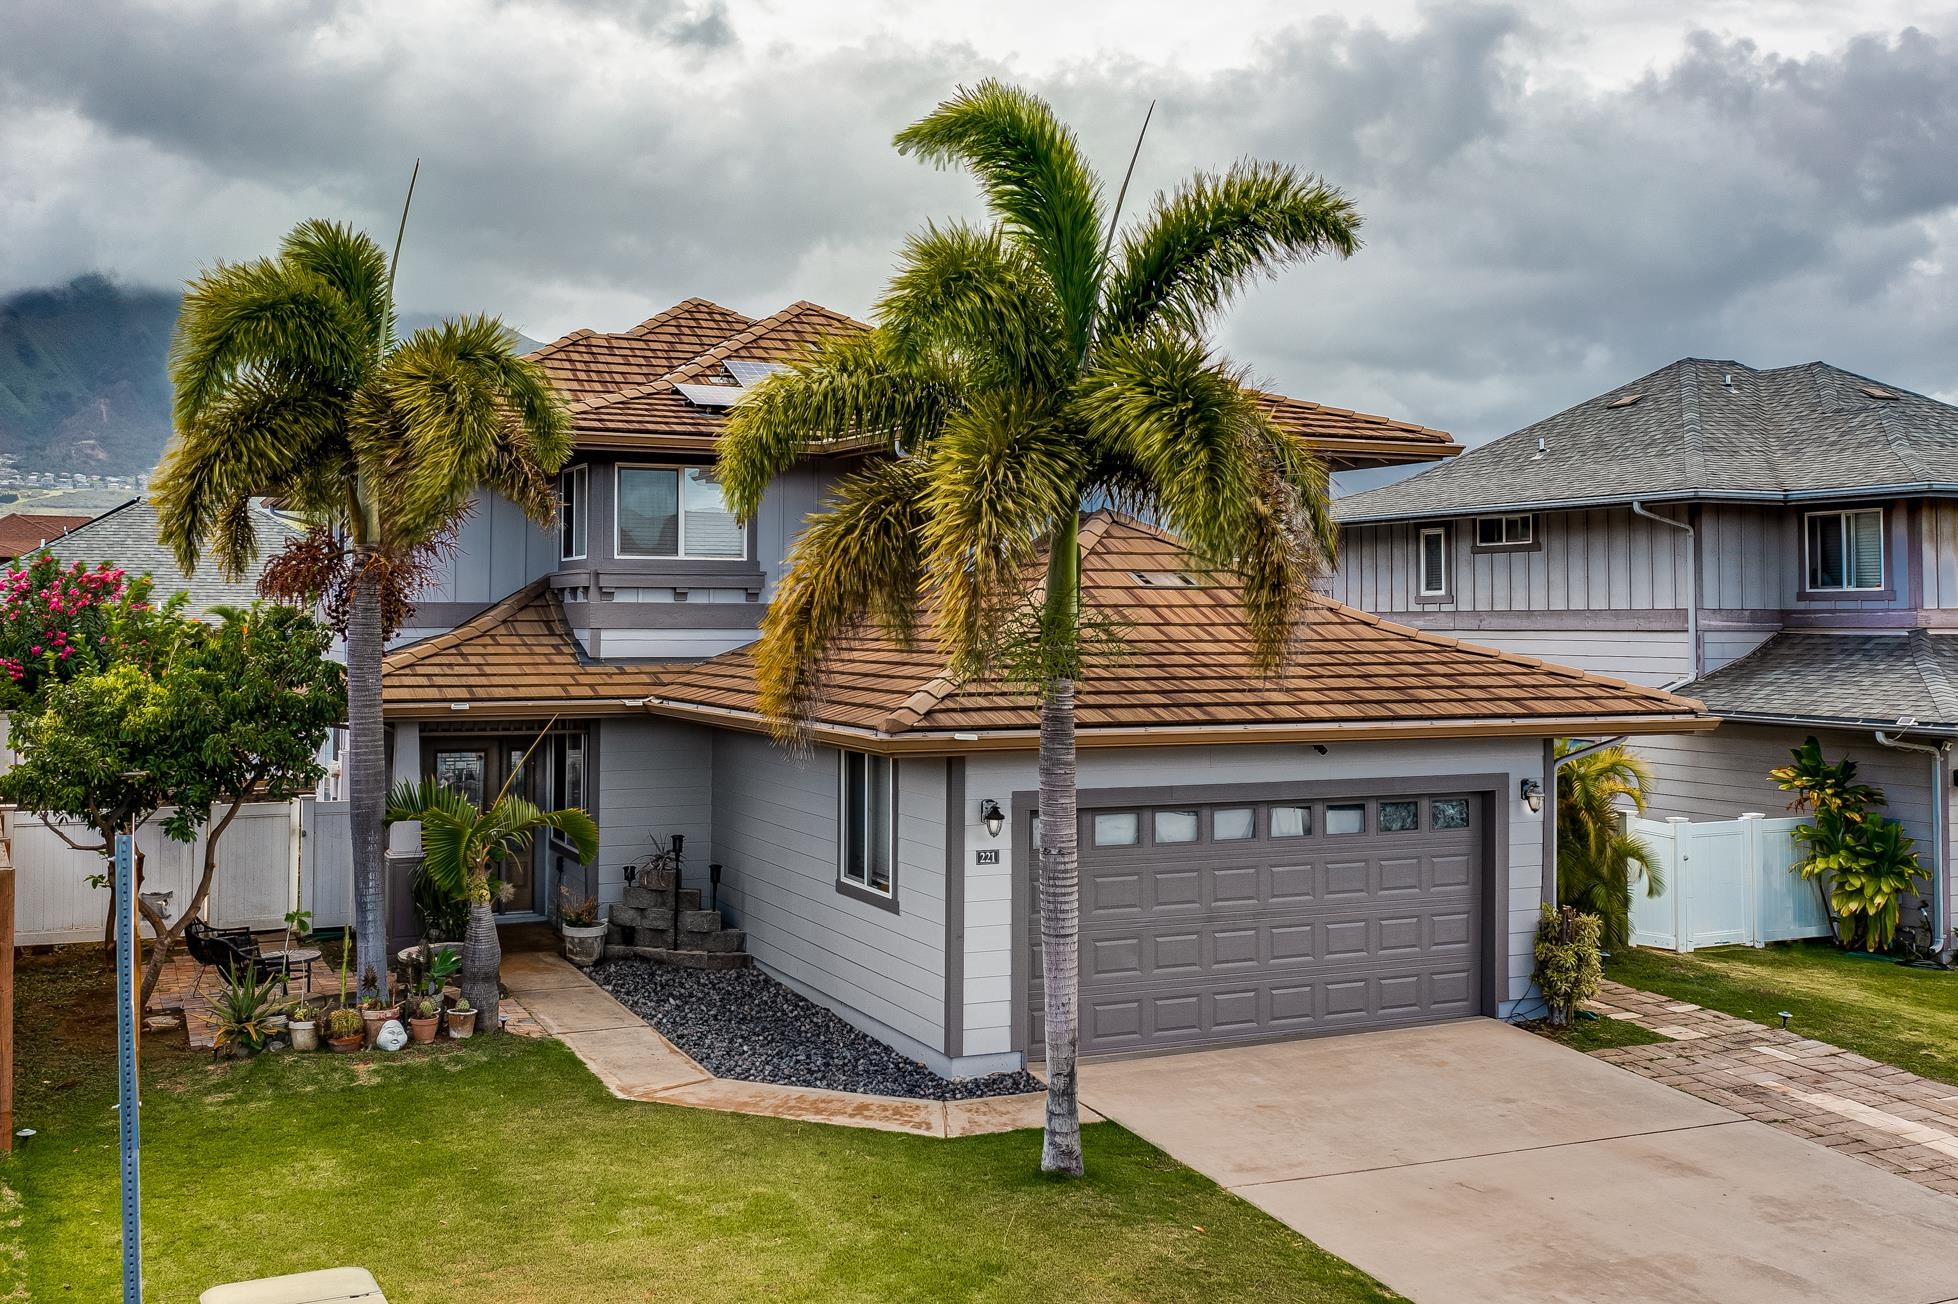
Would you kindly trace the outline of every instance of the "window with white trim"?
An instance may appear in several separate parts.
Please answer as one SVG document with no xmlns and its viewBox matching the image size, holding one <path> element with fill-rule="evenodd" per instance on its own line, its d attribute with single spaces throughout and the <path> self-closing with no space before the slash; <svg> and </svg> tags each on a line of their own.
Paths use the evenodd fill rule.
<svg viewBox="0 0 1958 1304">
<path fill-rule="evenodd" d="M 588 551 L 589 468 L 583 464 L 567 468 L 560 474 L 560 530 L 561 560 L 581 560 L 586 558 Z"/>
<path fill-rule="evenodd" d="M 841 824 L 839 878 L 843 882 L 887 897 L 893 893 L 895 846 L 896 763 L 891 758 L 844 750 L 840 755 Z"/>
<path fill-rule="evenodd" d="M 1814 591 L 1880 590 L 1884 585 L 1883 514 L 1881 507 L 1807 513 L 1805 519 L 1807 573 L 1807 589 Z"/>
<path fill-rule="evenodd" d="M 1530 514 L 1512 514 L 1496 516 L 1476 517 L 1476 542 L 1480 547 L 1528 546 L 1534 542 L 1534 516 Z"/>
<path fill-rule="evenodd" d="M 1418 536 L 1419 549 L 1417 562 L 1419 595 L 1423 597 L 1444 597 L 1449 591 L 1448 531 L 1445 526 L 1420 529 Z"/>
<path fill-rule="evenodd" d="M 623 558 L 706 559 L 743 559 L 746 555 L 746 531 L 728 508 L 719 482 L 707 468 L 620 465 L 616 473 L 615 520 L 615 556 Z"/>
</svg>

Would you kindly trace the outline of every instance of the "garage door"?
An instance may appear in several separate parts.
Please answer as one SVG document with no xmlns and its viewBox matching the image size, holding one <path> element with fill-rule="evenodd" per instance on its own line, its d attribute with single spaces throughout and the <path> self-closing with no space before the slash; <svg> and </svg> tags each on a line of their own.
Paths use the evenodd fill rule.
<svg viewBox="0 0 1958 1304">
<path fill-rule="evenodd" d="M 1081 1052 L 1097 1054 L 1395 1026 L 1480 1013 L 1483 965 L 1483 799 L 1465 793 L 1100 808 L 1082 793 Z M 1042 1041 L 1038 913 L 1028 924 L 1033 978 L 1029 1026 L 1036 1053 Z"/>
</svg>

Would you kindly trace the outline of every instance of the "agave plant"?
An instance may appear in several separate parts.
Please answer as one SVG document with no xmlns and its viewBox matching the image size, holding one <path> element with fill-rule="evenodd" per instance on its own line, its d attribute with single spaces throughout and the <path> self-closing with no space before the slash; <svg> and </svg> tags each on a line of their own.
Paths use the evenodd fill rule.
<svg viewBox="0 0 1958 1304">
<path fill-rule="evenodd" d="M 227 980 L 208 1001 L 217 1023 L 214 1041 L 214 1054 L 246 1057 L 263 1051 L 279 1030 L 273 1019 L 285 1013 L 289 1003 L 280 990 L 281 980 L 269 974 L 261 980 L 250 969 L 242 970 L 227 971 Z"/>
</svg>

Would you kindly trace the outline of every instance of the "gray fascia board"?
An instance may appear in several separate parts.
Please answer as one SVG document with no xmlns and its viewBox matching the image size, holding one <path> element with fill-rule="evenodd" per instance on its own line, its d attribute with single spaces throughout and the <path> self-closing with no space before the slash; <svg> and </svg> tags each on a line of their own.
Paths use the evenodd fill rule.
<svg viewBox="0 0 1958 1304">
<path fill-rule="evenodd" d="M 1724 722 L 1807 728 L 1824 728 L 1864 732 L 1876 730 L 1902 734 L 1916 734 L 1958 738 L 1958 723 L 1930 722 L 1903 727 L 1894 719 L 1876 719 L 1839 717 L 1780 715 L 1744 712 L 1728 712 L 1709 707 L 1709 712 Z M 1676 691 L 1686 693 L 1691 686 L 1687 685 Z"/>
<path fill-rule="evenodd" d="M 1652 504 L 1688 502 L 1726 502 L 1791 504 L 1800 502 L 1881 499 L 1908 496 L 1958 496 L 1958 482 L 1930 482 L 1924 483 L 1785 491 L 1695 490 L 1453 506 L 1339 517 L 1336 501 L 1333 508 L 1339 526 L 1491 515 L 1571 510 L 1628 505 L 1634 501 Z"/>
</svg>

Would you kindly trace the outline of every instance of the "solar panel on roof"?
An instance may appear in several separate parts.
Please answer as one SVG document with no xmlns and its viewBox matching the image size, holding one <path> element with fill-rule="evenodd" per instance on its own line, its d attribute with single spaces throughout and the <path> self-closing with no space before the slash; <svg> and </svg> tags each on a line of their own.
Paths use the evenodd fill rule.
<svg viewBox="0 0 1958 1304">
<path fill-rule="evenodd" d="M 686 399 L 697 406 L 712 408 L 727 408 L 737 403 L 746 392 L 745 387 L 723 385 L 679 384 L 674 387 Z"/>
<path fill-rule="evenodd" d="M 769 376 L 787 370 L 786 365 L 776 362 L 735 359 L 728 359 L 724 364 L 729 375 L 742 386 L 753 384 Z"/>
</svg>

